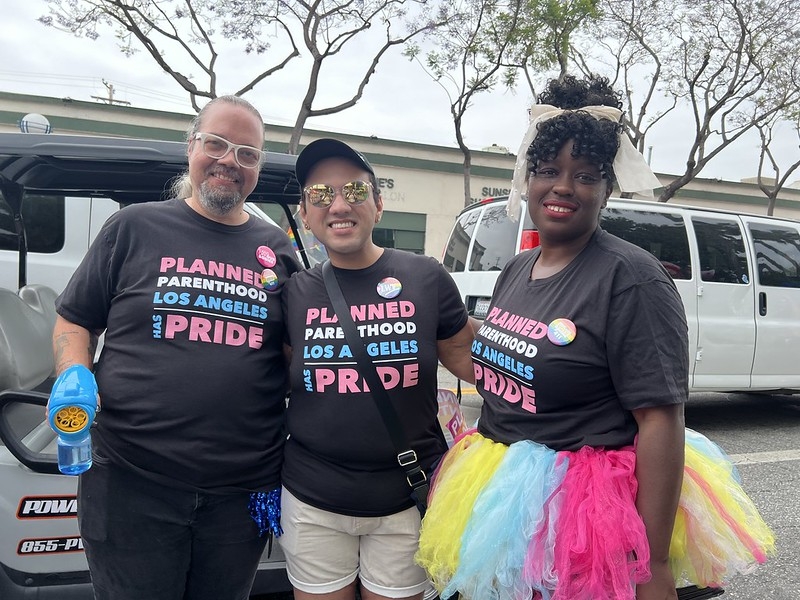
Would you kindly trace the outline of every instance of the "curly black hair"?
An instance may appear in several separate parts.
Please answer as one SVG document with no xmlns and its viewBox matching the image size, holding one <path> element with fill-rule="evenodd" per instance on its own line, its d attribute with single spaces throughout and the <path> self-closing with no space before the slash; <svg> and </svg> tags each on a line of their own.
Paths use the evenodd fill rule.
<svg viewBox="0 0 800 600">
<path fill-rule="evenodd" d="M 550 104 L 569 111 L 538 124 L 536 137 L 528 149 L 527 156 L 529 173 L 535 174 L 538 162 L 553 160 L 568 141 L 573 140 L 572 154 L 573 158 L 584 157 L 597 164 L 611 186 L 616 180 L 612 165 L 619 147 L 619 135 L 623 127 L 620 123 L 606 119 L 598 119 L 579 109 L 587 106 L 602 105 L 622 109 L 622 104 L 618 93 L 613 90 L 607 78 L 591 77 L 583 80 L 567 75 L 561 80 L 551 80 L 544 91 L 538 96 L 538 104 Z"/>
</svg>

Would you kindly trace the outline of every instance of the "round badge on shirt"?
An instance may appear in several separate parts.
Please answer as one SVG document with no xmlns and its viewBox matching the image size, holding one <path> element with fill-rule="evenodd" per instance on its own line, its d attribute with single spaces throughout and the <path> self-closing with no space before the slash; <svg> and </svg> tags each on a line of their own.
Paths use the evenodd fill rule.
<svg viewBox="0 0 800 600">
<path fill-rule="evenodd" d="M 396 297 L 401 293 L 402 285 L 395 277 L 386 277 L 377 284 L 377 292 L 382 298 L 391 299 Z"/>
<path fill-rule="evenodd" d="M 265 267 L 270 268 L 275 266 L 277 261 L 275 253 L 270 247 L 262 245 L 257 248 L 256 252 L 256 256 L 258 261 L 261 265 Z"/>
<path fill-rule="evenodd" d="M 576 338 L 576 326 L 571 320 L 564 318 L 560 318 L 552 321 L 548 326 L 547 337 L 552 343 L 558 346 L 564 346 L 569 344 Z"/>
<path fill-rule="evenodd" d="M 274 271 L 270 269 L 264 269 L 261 274 L 260 279 L 262 287 L 268 290 L 273 290 L 277 288 L 278 284 L 278 278 Z"/>
</svg>

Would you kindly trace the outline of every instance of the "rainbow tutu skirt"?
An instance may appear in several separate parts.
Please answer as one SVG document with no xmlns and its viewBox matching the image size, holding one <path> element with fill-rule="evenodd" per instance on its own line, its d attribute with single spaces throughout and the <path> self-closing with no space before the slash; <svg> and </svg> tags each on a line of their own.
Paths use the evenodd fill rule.
<svg viewBox="0 0 800 600">
<path fill-rule="evenodd" d="M 586 447 L 574 452 L 557 452 L 531 441 L 520 441 L 509 446 L 492 441 L 473 431 L 461 436 L 444 457 L 434 477 L 428 510 L 423 521 L 417 562 L 427 570 L 443 599 L 458 593 L 467 600 L 604 600 L 635 600 L 635 584 L 649 581 L 649 548 L 643 523 L 636 508 L 635 449 L 605 450 Z M 750 571 L 774 551 L 774 536 L 741 486 L 736 468 L 718 446 L 699 433 L 687 428 L 684 476 L 670 550 L 671 567 L 678 587 L 690 584 L 704 587 L 722 584 L 731 574 Z"/>
</svg>

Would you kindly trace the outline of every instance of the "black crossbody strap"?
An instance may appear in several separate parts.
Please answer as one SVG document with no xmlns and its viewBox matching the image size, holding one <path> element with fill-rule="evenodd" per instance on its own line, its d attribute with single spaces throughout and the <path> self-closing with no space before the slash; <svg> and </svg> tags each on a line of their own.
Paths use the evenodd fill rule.
<svg viewBox="0 0 800 600">
<path fill-rule="evenodd" d="M 408 443 L 397 414 L 379 377 L 374 364 L 367 353 L 363 340 L 359 335 L 350 313 L 350 309 L 343 295 L 330 262 L 326 261 L 322 266 L 323 279 L 339 323 L 343 330 L 351 351 L 359 366 L 361 372 L 368 384 L 371 394 L 384 422 L 397 454 L 398 463 L 405 471 L 407 481 L 414 493 L 414 499 L 423 515 L 429 489 L 427 478 L 419 463 L 415 452 Z"/>
</svg>

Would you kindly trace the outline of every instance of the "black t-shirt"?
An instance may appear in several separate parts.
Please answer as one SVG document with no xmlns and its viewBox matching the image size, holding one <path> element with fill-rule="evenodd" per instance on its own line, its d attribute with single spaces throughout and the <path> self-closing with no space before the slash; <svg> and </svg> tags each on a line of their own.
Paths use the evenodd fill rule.
<svg viewBox="0 0 800 600">
<path fill-rule="evenodd" d="M 292 347 L 291 380 L 292 390 L 287 419 L 289 432 L 282 478 L 286 488 L 303 501 L 328 511 L 358 516 L 379 516 L 391 514 L 412 506 L 409 487 L 384 424 L 349 349 L 325 289 L 320 266 L 294 275 L 286 287 L 283 299 L 289 343 Z M 363 270 L 334 270 L 368 352 L 376 364 L 407 437 L 423 468 L 429 468 L 447 448 L 437 421 L 438 340 L 448 339 L 460 331 L 468 319 L 454 282 L 435 259 L 387 249 L 375 264 Z"/>
<path fill-rule="evenodd" d="M 280 295 L 286 281 L 298 268 L 289 239 L 280 229 L 253 217 L 241 226 L 228 226 L 203 218 L 180 199 L 126 207 L 109 218 L 57 303 L 57 312 L 66 319 L 90 330 L 107 330 L 96 373 L 102 406 L 92 440 L 99 453 L 116 463 L 175 487 L 224 491 L 229 488 L 262 489 L 278 485 L 285 433 L 283 427 L 287 380 L 282 348 L 284 332 Z"/>
<path fill-rule="evenodd" d="M 521 253 L 508 264 L 498 279 L 490 308 L 473 347 L 478 389 L 484 399 L 479 429 L 487 437 L 508 444 L 528 438 L 557 450 L 576 450 L 583 446 L 616 448 L 633 443 L 637 429 L 632 409 L 685 402 L 688 395 L 688 349 L 686 317 L 681 299 L 669 275 L 650 253 L 598 229 L 585 249 L 562 271 L 545 279 L 530 280 L 531 269 L 541 249 Z"/>
</svg>

